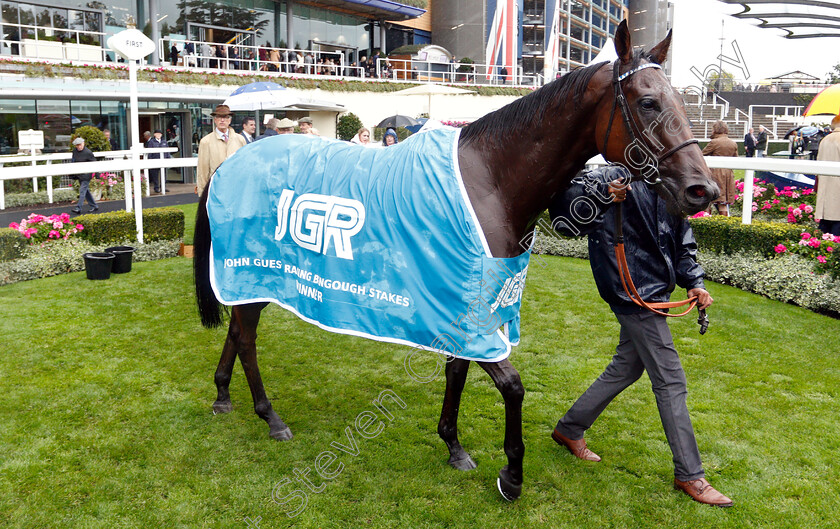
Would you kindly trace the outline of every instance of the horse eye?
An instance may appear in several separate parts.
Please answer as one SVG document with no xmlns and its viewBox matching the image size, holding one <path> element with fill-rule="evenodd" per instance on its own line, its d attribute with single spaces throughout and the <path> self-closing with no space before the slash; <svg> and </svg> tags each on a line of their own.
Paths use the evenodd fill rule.
<svg viewBox="0 0 840 529">
<path fill-rule="evenodd" d="M 658 105 L 656 101 L 652 99 L 647 98 L 640 100 L 639 105 L 645 110 L 654 110 L 658 109 Z"/>
</svg>

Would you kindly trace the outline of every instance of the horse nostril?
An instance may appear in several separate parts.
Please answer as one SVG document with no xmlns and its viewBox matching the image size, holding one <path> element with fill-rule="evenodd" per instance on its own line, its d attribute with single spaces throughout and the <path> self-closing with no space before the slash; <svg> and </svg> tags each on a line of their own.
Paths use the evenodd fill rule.
<svg viewBox="0 0 840 529">
<path fill-rule="evenodd" d="M 692 197 L 697 198 L 703 199 L 707 196 L 707 191 L 705 187 L 701 185 L 695 185 L 689 187 L 687 191 L 688 195 Z"/>
</svg>

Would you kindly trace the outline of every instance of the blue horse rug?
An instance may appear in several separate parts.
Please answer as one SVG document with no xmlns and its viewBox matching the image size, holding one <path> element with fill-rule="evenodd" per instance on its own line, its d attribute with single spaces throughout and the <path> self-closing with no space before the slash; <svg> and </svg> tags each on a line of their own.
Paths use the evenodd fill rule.
<svg viewBox="0 0 840 529">
<path fill-rule="evenodd" d="M 513 258 L 492 258 L 461 179 L 457 154 L 459 130 L 447 128 L 416 134 L 396 146 L 376 149 L 305 135 L 278 135 L 244 146 L 218 168 L 210 184 L 207 206 L 212 236 L 210 282 L 219 301 L 226 305 L 271 301 L 325 330 L 413 346 L 476 361 L 501 361 L 519 340 L 519 312 L 530 253 Z"/>
</svg>

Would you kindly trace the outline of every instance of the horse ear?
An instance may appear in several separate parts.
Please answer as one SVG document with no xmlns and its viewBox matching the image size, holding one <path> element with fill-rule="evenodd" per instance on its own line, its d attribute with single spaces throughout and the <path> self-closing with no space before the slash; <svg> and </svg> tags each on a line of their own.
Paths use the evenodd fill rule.
<svg viewBox="0 0 840 529">
<path fill-rule="evenodd" d="M 665 38 L 658 44 L 650 50 L 649 55 L 653 62 L 661 65 L 666 61 L 671 42 L 672 34 L 672 30 L 669 31 Z"/>
<path fill-rule="evenodd" d="M 629 63 L 632 58 L 632 48 L 629 29 L 628 30 L 627 19 L 622 20 L 617 29 L 614 37 L 615 49 L 618 56 L 623 64 Z"/>
</svg>

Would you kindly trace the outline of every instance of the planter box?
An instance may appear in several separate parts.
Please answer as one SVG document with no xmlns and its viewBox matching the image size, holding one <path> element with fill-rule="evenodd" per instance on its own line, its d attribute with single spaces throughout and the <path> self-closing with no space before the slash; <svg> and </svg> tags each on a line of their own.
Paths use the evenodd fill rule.
<svg viewBox="0 0 840 529">
<path fill-rule="evenodd" d="M 22 46 L 23 55 L 27 57 L 51 59 L 64 59 L 64 47 L 63 43 L 54 41 L 49 41 L 30 39 L 24 39 Z"/>
<path fill-rule="evenodd" d="M 100 46 L 71 43 L 64 43 L 64 58 L 68 60 L 81 61 L 88 61 L 103 62 L 103 51 Z"/>
</svg>

